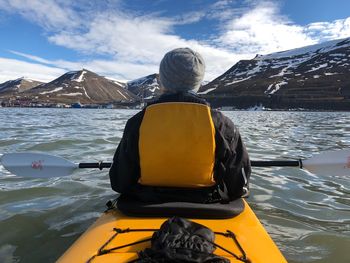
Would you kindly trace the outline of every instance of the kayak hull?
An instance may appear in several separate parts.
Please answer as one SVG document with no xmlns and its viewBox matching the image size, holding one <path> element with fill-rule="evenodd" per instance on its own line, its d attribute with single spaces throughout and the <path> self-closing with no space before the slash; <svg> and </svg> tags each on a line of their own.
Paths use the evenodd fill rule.
<svg viewBox="0 0 350 263">
<path fill-rule="evenodd" d="M 128 262 L 137 258 L 138 252 L 150 246 L 150 241 L 138 243 L 137 242 L 151 238 L 154 231 L 158 229 L 168 218 L 146 218 L 126 216 L 119 211 L 115 209 L 105 212 L 57 261 L 61 263 L 80 262 L 90 262 L 94 263 L 105 262 Z M 276 262 L 280 263 L 287 262 L 248 204 L 244 201 L 245 207 L 242 213 L 232 218 L 226 219 L 189 219 L 193 221 L 206 226 L 216 233 L 215 238 L 215 243 L 219 245 L 213 253 L 227 258 L 232 262 L 243 262 L 237 258 L 247 258 L 251 262 Z M 221 233 L 230 233 L 231 231 L 234 235 L 239 244 L 238 246 L 230 234 L 225 236 Z"/>
</svg>

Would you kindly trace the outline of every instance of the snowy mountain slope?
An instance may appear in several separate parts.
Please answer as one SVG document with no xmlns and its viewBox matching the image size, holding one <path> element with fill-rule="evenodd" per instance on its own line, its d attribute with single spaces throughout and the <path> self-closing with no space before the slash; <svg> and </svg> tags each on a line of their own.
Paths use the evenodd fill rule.
<svg viewBox="0 0 350 263">
<path fill-rule="evenodd" d="M 205 97 L 211 98 L 216 97 L 216 102 L 220 104 L 217 98 L 223 98 L 227 105 L 227 98 L 245 97 L 245 104 L 257 104 L 261 103 L 274 107 L 282 106 L 301 107 L 322 108 L 322 103 L 327 106 L 324 108 L 331 108 L 330 103 L 346 105 L 350 97 L 350 38 L 339 40 L 287 51 L 270 54 L 263 56 L 257 56 L 251 60 L 240 61 L 219 77 L 200 89 L 200 93 Z M 350 110 L 350 103 L 348 107 Z"/>
<path fill-rule="evenodd" d="M 162 94 L 162 90 L 160 86 L 159 78 L 159 74 L 152 74 L 138 79 L 127 82 L 127 89 L 135 94 L 139 97 L 145 100 L 149 100 L 154 98 Z"/>
<path fill-rule="evenodd" d="M 129 90 L 135 94 L 139 97 L 142 98 L 147 101 L 155 98 L 163 94 L 164 90 L 161 86 L 159 78 L 159 74 L 151 74 L 151 75 L 127 82 L 127 89 Z M 208 82 L 203 82 L 202 85 L 208 84 Z"/>
<path fill-rule="evenodd" d="M 36 97 L 40 101 L 45 101 L 67 103 L 78 102 L 85 104 L 99 103 L 120 102 L 132 102 L 139 99 L 136 96 L 114 81 L 105 78 L 85 69 L 82 70 L 69 72 L 50 82 L 32 89 L 23 94 L 29 97 Z"/>
<path fill-rule="evenodd" d="M 31 89 L 39 85 L 43 84 L 43 82 L 38 81 L 21 77 L 23 78 L 21 78 L 14 80 L 10 80 L 0 84 L 0 93 L 2 93 L 2 95 L 7 94 L 13 94 L 23 92 L 27 90 Z"/>
</svg>

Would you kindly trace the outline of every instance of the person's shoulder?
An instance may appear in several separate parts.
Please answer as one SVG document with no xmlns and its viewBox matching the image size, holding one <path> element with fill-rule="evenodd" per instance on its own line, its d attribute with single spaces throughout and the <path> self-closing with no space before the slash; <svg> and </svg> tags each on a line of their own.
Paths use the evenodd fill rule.
<svg viewBox="0 0 350 263">
<path fill-rule="evenodd" d="M 126 129 L 132 127 L 136 125 L 137 126 L 141 124 L 142 120 L 144 115 L 145 109 L 144 109 L 140 111 L 128 119 L 126 125 Z"/>
<path fill-rule="evenodd" d="M 131 117 L 130 117 L 128 121 L 133 121 L 138 119 L 144 115 L 144 110 L 146 109 L 142 109 L 142 110 L 138 112 Z"/>
<path fill-rule="evenodd" d="M 237 132 L 237 128 L 236 126 L 230 118 L 225 115 L 220 111 L 215 109 L 211 109 L 211 116 L 215 127 L 220 130 L 224 130 L 234 134 L 238 133 Z"/>
<path fill-rule="evenodd" d="M 211 108 L 211 112 L 212 118 L 215 118 L 219 120 L 220 121 L 232 121 L 229 118 L 220 111 L 216 109 Z"/>
</svg>

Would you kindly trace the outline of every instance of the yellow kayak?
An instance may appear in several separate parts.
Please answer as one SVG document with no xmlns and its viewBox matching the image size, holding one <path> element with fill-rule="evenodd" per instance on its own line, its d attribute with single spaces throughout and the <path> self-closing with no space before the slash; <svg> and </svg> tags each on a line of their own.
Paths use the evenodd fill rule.
<svg viewBox="0 0 350 263">
<path fill-rule="evenodd" d="M 169 218 L 167 217 L 141 217 L 129 216 L 122 213 L 117 209 L 110 209 L 102 214 L 98 220 L 59 258 L 58 262 L 62 263 L 81 262 L 101 263 L 116 262 L 128 262 L 138 258 L 138 253 L 151 245 L 150 241 L 142 242 L 150 239 L 155 231 Z M 214 254 L 227 258 L 232 262 L 245 262 L 260 263 L 273 262 L 280 263 L 287 262 L 286 260 L 251 209 L 245 200 L 241 199 L 244 208 L 241 213 L 231 218 L 221 219 L 188 219 L 210 228 L 215 234 L 215 244 L 217 244 Z"/>
</svg>

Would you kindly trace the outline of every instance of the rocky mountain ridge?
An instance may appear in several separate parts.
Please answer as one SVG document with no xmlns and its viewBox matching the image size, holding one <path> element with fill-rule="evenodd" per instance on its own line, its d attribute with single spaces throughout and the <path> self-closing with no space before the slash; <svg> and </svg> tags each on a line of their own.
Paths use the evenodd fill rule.
<svg viewBox="0 0 350 263">
<path fill-rule="evenodd" d="M 31 89 L 39 85 L 43 84 L 43 82 L 38 81 L 22 77 L 15 80 L 10 80 L 0 84 L 0 95 L 9 94 L 17 94 Z"/>
<path fill-rule="evenodd" d="M 140 99 L 137 96 L 125 89 L 122 84 L 98 75 L 88 70 L 82 69 L 84 70 L 68 72 L 52 81 L 51 82 L 38 85 L 19 94 L 22 99 L 37 101 L 41 103 L 74 103 L 78 102 L 84 104 L 122 103 L 132 103 Z"/>
<path fill-rule="evenodd" d="M 300 108 L 311 109 L 321 109 L 350 110 L 350 38 L 339 40 L 331 41 L 320 44 L 287 51 L 274 53 L 263 56 L 258 55 L 253 60 L 244 60 L 240 61 L 223 74 L 208 84 L 202 87 L 199 92 L 202 96 L 206 98 L 215 106 L 230 106 L 238 108 L 245 108 L 257 105 L 278 109 Z"/>
<path fill-rule="evenodd" d="M 127 84 L 126 88 L 133 93 L 142 99 L 147 101 L 159 96 L 163 93 L 162 89 L 161 88 L 159 78 L 159 74 L 152 74 L 132 81 L 127 82 Z"/>
</svg>

